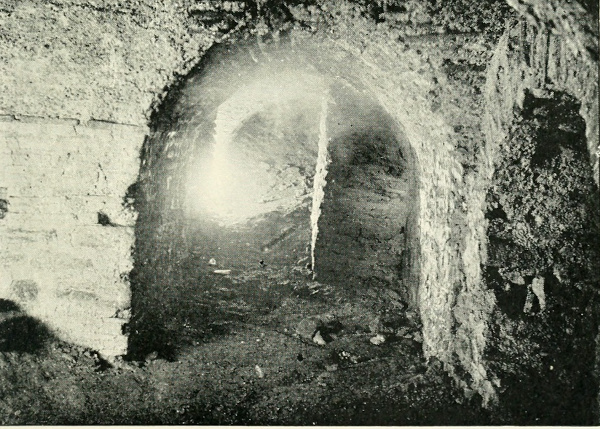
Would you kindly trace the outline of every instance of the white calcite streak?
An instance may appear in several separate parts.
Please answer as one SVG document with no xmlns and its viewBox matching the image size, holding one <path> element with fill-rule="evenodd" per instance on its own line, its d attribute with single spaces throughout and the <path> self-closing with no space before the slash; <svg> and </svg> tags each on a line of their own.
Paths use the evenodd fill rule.
<svg viewBox="0 0 600 429">
<path fill-rule="evenodd" d="M 329 94 L 325 93 L 321 102 L 321 108 L 319 128 L 318 152 L 316 170 L 313 182 L 313 196 L 311 214 L 311 261 L 314 278 L 316 275 L 315 254 L 315 250 L 318 234 L 318 221 L 321 214 L 321 206 L 324 199 L 324 191 L 330 158 L 328 152 L 327 119 Z"/>
</svg>

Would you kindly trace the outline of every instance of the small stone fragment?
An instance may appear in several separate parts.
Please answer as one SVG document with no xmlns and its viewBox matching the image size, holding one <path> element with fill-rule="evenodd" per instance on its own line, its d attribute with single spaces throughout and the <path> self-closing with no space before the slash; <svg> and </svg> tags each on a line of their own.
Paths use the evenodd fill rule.
<svg viewBox="0 0 600 429">
<path fill-rule="evenodd" d="M 149 362 L 154 361 L 158 359 L 158 353 L 157 351 L 153 351 L 147 355 L 146 356 L 144 360 L 147 362 Z"/>
<path fill-rule="evenodd" d="M 131 308 L 128 308 L 124 309 L 118 309 L 114 316 L 116 318 L 122 319 L 126 319 L 127 320 L 131 318 Z"/>
<path fill-rule="evenodd" d="M 411 322 L 415 323 L 419 320 L 417 312 L 413 310 L 407 310 L 405 314 L 405 317 Z"/>
<path fill-rule="evenodd" d="M 369 329 L 371 333 L 376 334 L 382 330 L 383 326 L 381 321 L 381 317 L 377 316 L 369 322 Z"/>
<path fill-rule="evenodd" d="M 384 343 L 385 341 L 385 337 L 381 334 L 379 334 L 374 337 L 370 338 L 370 342 L 375 345 L 380 345 Z"/>
<path fill-rule="evenodd" d="M 258 377 L 260 378 L 264 378 L 264 371 L 262 369 L 259 365 L 255 365 L 255 371 Z"/>
<path fill-rule="evenodd" d="M 208 262 L 208 264 L 212 266 L 216 266 L 217 264 L 217 262 L 215 258 L 211 258 Z"/>
<path fill-rule="evenodd" d="M 227 269 L 228 270 L 223 269 L 225 270 L 214 270 L 215 275 L 216 274 L 225 275 L 229 275 L 231 272 L 231 270 Z"/>
<path fill-rule="evenodd" d="M 326 343 L 321 334 L 320 331 L 317 331 L 313 338 L 313 342 L 317 344 L 322 346 L 326 345 Z"/>
<path fill-rule="evenodd" d="M 346 351 L 342 351 L 337 354 L 339 360 L 341 361 L 350 362 L 354 364 L 358 363 L 359 356 L 352 355 L 352 354 Z"/>
<path fill-rule="evenodd" d="M 525 280 L 519 272 L 511 271 L 501 268 L 498 271 L 502 278 L 514 284 L 520 285 L 524 285 L 525 284 Z"/>
<path fill-rule="evenodd" d="M 538 300 L 540 308 L 540 311 L 544 311 L 546 305 L 544 287 L 544 278 L 540 277 L 537 277 L 533 279 L 531 287 L 533 293 L 534 293 Z"/>
<path fill-rule="evenodd" d="M 300 337 L 304 339 L 311 340 L 315 334 L 319 330 L 320 323 L 319 319 L 314 317 L 311 317 L 303 319 L 296 328 L 296 332 Z"/>
<path fill-rule="evenodd" d="M 302 320 L 296 327 L 296 332 L 298 336 L 306 340 L 312 340 L 317 331 L 320 331 L 321 338 L 324 340 L 330 341 L 334 339 L 336 333 L 340 331 L 342 327 L 333 314 L 322 314 L 320 315 L 310 316 Z"/>
<path fill-rule="evenodd" d="M 400 337 L 404 337 L 410 330 L 410 328 L 405 326 L 396 330 L 396 336 Z"/>
<path fill-rule="evenodd" d="M 531 312 L 532 311 L 533 303 L 533 295 L 532 291 L 528 288 L 527 292 L 526 299 L 523 310 L 523 312 L 527 314 Z"/>
</svg>

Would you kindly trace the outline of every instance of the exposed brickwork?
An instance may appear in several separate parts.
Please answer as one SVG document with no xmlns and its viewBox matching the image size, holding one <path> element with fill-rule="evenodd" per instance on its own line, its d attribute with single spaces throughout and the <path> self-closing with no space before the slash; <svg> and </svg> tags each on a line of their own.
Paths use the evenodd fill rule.
<svg viewBox="0 0 600 429">
<path fill-rule="evenodd" d="M 45 322 L 61 336 L 80 344 L 92 347 L 108 355 L 125 353 L 126 340 L 121 331 L 123 320 L 114 317 L 117 311 L 129 307 L 130 294 L 127 277 L 131 267 L 130 249 L 133 244 L 133 227 L 136 215 L 123 207 L 124 197 L 130 184 L 135 181 L 139 165 L 138 153 L 145 134 L 143 128 L 102 123 L 79 124 L 74 121 L 28 119 L 19 121 L 4 117 L 0 122 L 0 184 L 4 189 L 9 210 L 0 222 L 1 243 L 0 248 L 0 295 L 15 301 L 29 313 Z M 109 218 L 112 225 L 104 226 L 98 223 L 99 212 Z"/>
</svg>

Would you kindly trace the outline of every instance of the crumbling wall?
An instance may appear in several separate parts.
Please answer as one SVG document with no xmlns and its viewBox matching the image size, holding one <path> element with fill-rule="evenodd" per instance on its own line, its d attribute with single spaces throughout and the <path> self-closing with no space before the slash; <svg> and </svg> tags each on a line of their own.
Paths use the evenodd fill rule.
<svg viewBox="0 0 600 429">
<path fill-rule="evenodd" d="M 486 96 L 488 105 L 485 124 L 487 137 L 490 142 L 488 156 L 493 159 L 497 143 L 505 138 L 508 126 L 513 121 L 513 107 L 522 105 L 526 89 L 535 93 L 551 90 L 559 90 L 567 92 L 581 102 L 580 115 L 585 120 L 587 145 L 596 183 L 598 183 L 599 172 L 598 155 L 599 146 L 598 109 L 598 64 L 574 48 L 572 39 L 566 35 L 555 34 L 545 27 L 529 24 L 523 20 L 504 34 L 500 40 L 489 68 Z"/>
<path fill-rule="evenodd" d="M 579 50 L 569 34 L 553 34 L 547 28 L 522 21 L 510 27 L 498 44 L 488 70 L 485 126 L 487 142 L 480 183 L 489 183 L 486 207 L 489 241 L 486 254 L 486 280 L 499 301 L 491 320 L 491 338 L 486 353 L 486 359 L 493 373 L 502 379 L 502 396 L 517 407 L 505 411 L 518 413 L 519 405 L 537 414 L 537 418 L 554 424 L 568 418 L 566 410 L 578 409 L 577 421 L 587 425 L 593 423 L 594 397 L 597 389 L 592 376 L 594 358 L 593 339 L 597 329 L 598 249 L 598 113 L 597 64 Z M 516 400 L 515 383 L 526 399 Z"/>
<path fill-rule="evenodd" d="M 502 379 L 503 403 L 528 409 L 530 414 L 547 423 L 573 422 L 572 416 L 566 417 L 566 410 L 576 414 L 579 424 L 591 424 L 597 387 L 593 377 L 596 297 L 600 279 L 600 231 L 597 224 L 598 202 L 597 189 L 591 176 L 585 141 L 585 122 L 577 115 L 578 103 L 564 93 L 556 92 L 550 97 L 540 98 L 527 94 L 507 141 L 501 147 L 488 197 L 489 245 L 486 277 L 499 302 L 492 319 L 492 335 L 486 354 L 490 367 Z M 515 400 L 523 392 L 528 392 L 526 400 Z M 552 412 L 539 406 L 540 401 L 550 408 Z"/>
</svg>

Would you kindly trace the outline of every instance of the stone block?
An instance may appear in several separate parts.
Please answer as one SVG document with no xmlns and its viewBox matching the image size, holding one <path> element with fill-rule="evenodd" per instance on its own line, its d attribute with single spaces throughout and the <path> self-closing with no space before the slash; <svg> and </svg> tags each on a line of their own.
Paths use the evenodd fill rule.
<svg viewBox="0 0 600 429">
<path fill-rule="evenodd" d="M 36 281 L 29 279 L 24 280 L 14 280 L 11 285 L 11 289 L 12 293 L 16 298 L 18 302 L 29 302 L 33 301 L 37 298 L 38 294 L 38 289 L 39 287 Z"/>
</svg>

